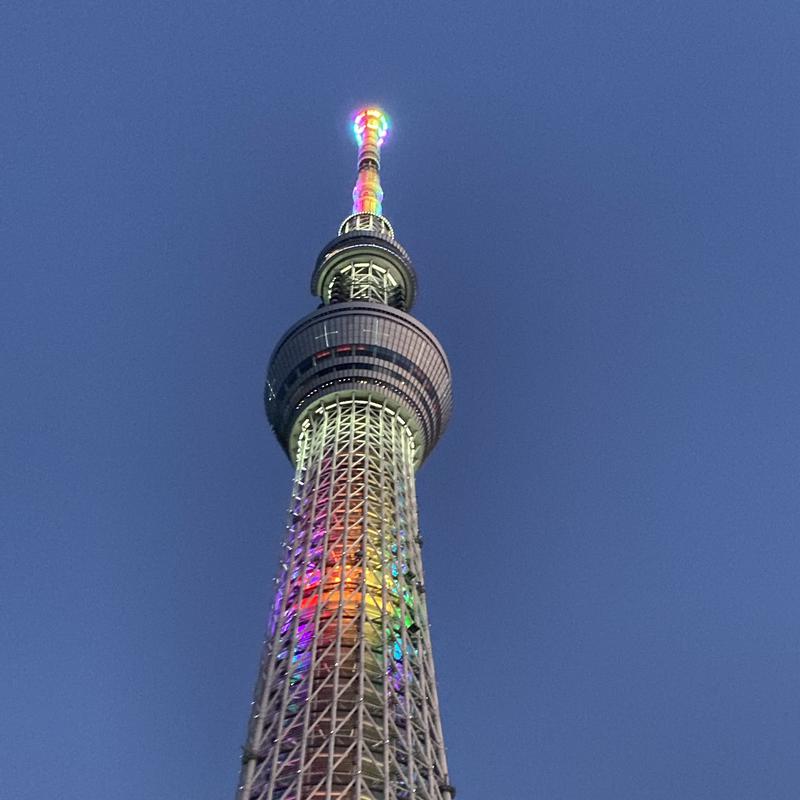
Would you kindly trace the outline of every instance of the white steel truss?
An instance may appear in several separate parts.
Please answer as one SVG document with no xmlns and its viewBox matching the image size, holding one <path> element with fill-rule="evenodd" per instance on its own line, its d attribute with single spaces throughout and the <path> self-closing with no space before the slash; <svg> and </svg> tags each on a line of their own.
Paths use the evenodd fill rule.
<svg viewBox="0 0 800 800">
<path fill-rule="evenodd" d="M 389 269 L 374 261 L 353 261 L 340 268 L 328 289 L 326 300 L 347 301 L 368 301 L 391 305 L 394 292 L 398 291 L 398 283 L 396 278 Z"/>
<path fill-rule="evenodd" d="M 350 393 L 326 397 L 301 423 L 285 551 L 252 710 L 238 796 L 240 800 L 451 800 L 439 712 L 425 600 L 414 481 L 415 442 L 405 419 L 379 397 L 361 397 Z"/>
</svg>

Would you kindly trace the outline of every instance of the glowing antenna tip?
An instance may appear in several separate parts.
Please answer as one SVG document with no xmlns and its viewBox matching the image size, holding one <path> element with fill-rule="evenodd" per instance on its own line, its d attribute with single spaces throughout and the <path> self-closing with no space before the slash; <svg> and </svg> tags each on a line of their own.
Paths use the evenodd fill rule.
<svg viewBox="0 0 800 800">
<path fill-rule="evenodd" d="M 365 138 L 372 138 L 372 136 L 365 136 L 368 132 L 375 135 L 374 143 L 380 146 L 384 142 L 389 129 L 389 118 L 382 109 L 375 107 L 366 107 L 358 110 L 354 115 L 353 120 L 353 128 L 357 143 L 360 147 L 364 144 Z"/>
<path fill-rule="evenodd" d="M 383 191 L 380 184 L 380 150 L 389 130 L 389 118 L 382 109 L 372 106 L 367 106 L 356 111 L 352 119 L 353 129 L 358 145 L 358 177 L 353 193 L 353 214 L 367 213 L 380 216 L 382 212 Z"/>
</svg>

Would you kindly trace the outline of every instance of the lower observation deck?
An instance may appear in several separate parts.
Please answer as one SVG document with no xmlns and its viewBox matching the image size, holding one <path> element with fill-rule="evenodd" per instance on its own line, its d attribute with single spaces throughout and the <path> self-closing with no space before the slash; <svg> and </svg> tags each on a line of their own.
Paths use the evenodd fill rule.
<svg viewBox="0 0 800 800">
<path fill-rule="evenodd" d="M 293 460 L 299 419 L 324 396 L 343 392 L 378 396 L 403 411 L 416 435 L 420 462 L 431 451 L 446 427 L 452 408 L 450 367 L 441 345 L 428 329 L 407 313 L 376 303 L 346 302 L 323 306 L 293 326 L 279 342 L 270 361 L 265 397 L 268 418 L 278 438 Z"/>
</svg>

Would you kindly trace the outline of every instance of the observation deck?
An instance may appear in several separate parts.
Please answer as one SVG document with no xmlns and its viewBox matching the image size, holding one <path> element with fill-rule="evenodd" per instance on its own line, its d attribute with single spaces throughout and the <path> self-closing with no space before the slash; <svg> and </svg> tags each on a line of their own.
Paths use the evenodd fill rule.
<svg viewBox="0 0 800 800">
<path fill-rule="evenodd" d="M 292 460 L 302 418 L 312 412 L 317 402 L 335 393 L 380 397 L 399 412 L 414 434 L 421 463 L 433 448 L 444 431 L 452 410 L 451 371 L 445 353 L 435 336 L 413 316 L 389 306 L 372 302 L 341 302 L 323 306 L 294 325 L 279 342 L 270 361 L 265 397 L 267 416 L 279 440 Z"/>
</svg>

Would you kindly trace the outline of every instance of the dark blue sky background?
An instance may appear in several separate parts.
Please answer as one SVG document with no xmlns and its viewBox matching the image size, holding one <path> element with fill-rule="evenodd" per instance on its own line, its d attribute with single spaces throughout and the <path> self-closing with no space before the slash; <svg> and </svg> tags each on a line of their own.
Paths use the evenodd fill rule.
<svg viewBox="0 0 800 800">
<path fill-rule="evenodd" d="M 396 123 L 384 151 L 385 210 L 416 263 L 422 292 L 415 313 L 439 335 L 455 369 L 456 413 L 444 440 L 418 476 L 429 598 L 449 758 L 460 800 L 506 797 L 557 800 L 796 800 L 800 792 L 800 370 L 798 364 L 800 280 L 800 9 L 796 2 L 558 2 L 498 3 L 28 2 L 3 5 L 0 237 L 2 338 L 0 796 L 17 800 L 147 800 L 232 798 L 292 474 L 264 419 L 260 393 L 269 352 L 288 325 L 315 306 L 307 288 L 313 260 L 349 210 L 356 163 L 348 115 L 361 101 L 381 102 Z"/>
</svg>

